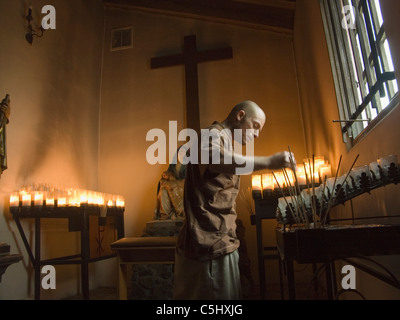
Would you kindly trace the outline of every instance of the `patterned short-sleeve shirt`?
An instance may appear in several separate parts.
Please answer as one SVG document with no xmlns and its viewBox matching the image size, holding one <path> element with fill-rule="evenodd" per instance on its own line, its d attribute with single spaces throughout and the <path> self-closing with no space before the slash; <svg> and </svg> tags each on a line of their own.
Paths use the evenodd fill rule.
<svg viewBox="0 0 400 320">
<path fill-rule="evenodd" d="M 210 170 L 208 162 L 200 161 L 200 156 L 198 163 L 188 163 L 186 170 L 186 176 L 184 194 L 184 201 L 185 221 L 182 229 L 178 237 L 177 248 L 178 252 L 188 258 L 198 260 L 207 260 L 214 259 L 222 255 L 230 253 L 236 250 L 240 244 L 236 234 L 236 199 L 239 191 L 240 177 L 234 174 L 217 173 Z M 211 139 L 206 142 L 200 143 L 203 152 L 209 148 L 209 162 L 212 162 L 212 152 L 218 149 L 221 162 L 227 160 L 223 158 L 227 145 L 232 146 L 232 137 L 229 130 L 225 128 L 221 123 L 216 122 L 207 130 L 217 130 L 220 134 L 223 143 L 215 139 Z"/>
</svg>

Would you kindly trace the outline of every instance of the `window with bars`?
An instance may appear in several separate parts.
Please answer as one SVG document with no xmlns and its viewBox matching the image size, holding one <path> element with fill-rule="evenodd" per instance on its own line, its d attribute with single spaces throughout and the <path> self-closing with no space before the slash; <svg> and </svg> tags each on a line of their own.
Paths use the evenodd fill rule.
<svg viewBox="0 0 400 320">
<path fill-rule="evenodd" d="M 399 89 L 391 56 L 389 42 L 386 36 L 379 0 L 320 0 L 322 14 L 333 73 L 340 117 L 338 121 L 341 125 L 345 142 L 351 146 L 368 131 L 372 128 L 398 104 L 399 100 L 398 93 Z"/>
</svg>

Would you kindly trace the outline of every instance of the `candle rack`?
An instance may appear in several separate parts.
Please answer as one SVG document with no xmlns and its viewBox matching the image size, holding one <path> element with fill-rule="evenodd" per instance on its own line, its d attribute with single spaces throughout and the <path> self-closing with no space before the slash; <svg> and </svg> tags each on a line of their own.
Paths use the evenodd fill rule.
<svg viewBox="0 0 400 320">
<path fill-rule="evenodd" d="M 98 212 L 102 216 L 117 213 L 124 213 L 126 207 L 120 206 L 102 206 L 86 204 L 81 204 L 77 206 L 66 205 L 58 206 L 56 199 L 54 205 L 50 206 L 45 203 L 39 205 L 34 203 L 32 200 L 30 206 L 25 206 L 20 202 L 18 206 L 10 206 L 10 213 L 23 217 L 29 218 L 30 217 L 35 217 L 36 215 L 47 216 L 61 216 L 77 214 L 84 212 L 82 211 L 94 212 Z"/>
<path fill-rule="evenodd" d="M 325 263 L 327 270 L 327 283 L 328 293 L 331 297 L 334 272 L 332 261 L 339 258 L 365 254 L 389 255 L 398 254 L 400 247 L 393 239 L 399 236 L 399 226 L 354 226 L 341 228 L 330 224 L 337 221 L 330 219 L 330 210 L 334 207 L 342 205 L 356 197 L 387 185 L 400 183 L 400 169 L 396 156 L 389 156 L 363 167 L 354 167 L 359 157 L 358 155 L 350 170 L 344 176 L 338 177 L 342 160 L 341 156 L 335 178 L 328 178 L 320 174 L 317 180 L 314 175 L 314 166 L 308 165 L 312 172 L 306 170 L 306 183 L 297 176 L 291 181 L 286 173 L 284 185 L 274 176 L 278 186 L 273 188 L 256 185 L 257 189 L 252 193 L 255 204 L 255 217 L 256 223 L 259 274 L 261 294 L 265 294 L 266 281 L 265 276 L 265 260 L 273 258 L 265 252 L 272 249 L 278 253 L 272 257 L 278 259 L 282 294 L 282 269 L 287 277 L 289 299 L 295 299 L 295 289 L 293 260 L 297 260 L 300 263 Z M 266 247 L 263 242 L 262 227 L 262 219 L 276 219 L 279 226 L 276 230 L 276 247 Z M 343 245 L 339 247 L 338 242 Z"/>
<path fill-rule="evenodd" d="M 10 211 L 13 217 L 35 272 L 35 299 L 40 299 L 41 269 L 42 265 L 66 265 L 77 264 L 81 266 L 81 278 L 83 299 L 89 299 L 89 263 L 115 257 L 116 253 L 111 250 L 110 244 L 104 251 L 107 240 L 104 241 L 104 230 L 111 229 L 111 242 L 124 237 L 124 218 L 125 204 L 124 197 L 91 191 L 69 188 L 64 188 L 36 185 L 28 187 L 24 187 L 10 195 Z M 80 253 L 72 255 L 43 260 L 41 256 L 41 220 L 47 218 L 68 219 L 68 232 L 80 232 Z M 34 219 L 34 247 L 29 243 L 20 219 Z M 97 232 L 96 239 L 91 238 L 93 228 Z"/>
<path fill-rule="evenodd" d="M 337 206 L 342 205 L 349 201 L 366 193 L 370 194 L 374 190 L 392 184 L 396 185 L 400 183 L 400 165 L 392 163 L 385 170 L 380 166 L 378 166 L 379 170 L 378 172 L 370 171 L 370 176 L 364 171 L 358 179 L 356 179 L 352 176 L 348 175 L 347 179 L 342 183 L 337 183 L 334 192 L 330 191 L 327 187 L 321 198 L 313 196 L 310 201 L 315 205 L 314 210 L 308 206 L 306 209 L 308 221 L 313 221 L 313 212 L 317 213 L 319 220 L 325 222 L 322 224 L 329 224 L 330 220 L 329 213 L 330 209 Z M 288 206 L 282 211 L 278 206 L 276 214 L 277 221 L 285 226 L 297 225 L 293 212 L 296 210 L 296 206 L 289 199 Z M 290 197 L 290 193 L 287 188 L 283 189 L 285 195 Z M 272 197 L 279 197 L 274 191 Z M 324 185 L 323 184 L 319 184 L 318 188 Z M 260 200 L 255 198 L 255 202 Z M 281 191 L 280 197 L 282 197 L 282 193 Z"/>
<path fill-rule="evenodd" d="M 10 209 L 11 213 L 26 214 L 44 213 L 53 214 L 62 214 L 67 210 L 72 210 L 79 211 L 79 208 L 90 209 L 101 209 L 103 215 L 105 215 L 107 210 L 111 210 L 114 212 L 123 212 L 125 208 L 125 200 L 123 196 L 104 193 L 95 191 L 64 187 L 54 186 L 46 184 L 33 184 L 33 185 L 21 187 L 18 191 L 14 192 L 10 195 Z"/>
</svg>

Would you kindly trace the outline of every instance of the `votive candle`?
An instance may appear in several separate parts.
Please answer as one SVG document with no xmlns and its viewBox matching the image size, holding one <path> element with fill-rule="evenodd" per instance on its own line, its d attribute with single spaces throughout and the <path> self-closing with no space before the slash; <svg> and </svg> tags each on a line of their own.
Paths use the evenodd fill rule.
<svg viewBox="0 0 400 320">
<path fill-rule="evenodd" d="M 31 200 L 32 202 L 31 194 L 29 193 L 26 193 L 22 194 L 22 206 L 31 206 Z"/>
</svg>

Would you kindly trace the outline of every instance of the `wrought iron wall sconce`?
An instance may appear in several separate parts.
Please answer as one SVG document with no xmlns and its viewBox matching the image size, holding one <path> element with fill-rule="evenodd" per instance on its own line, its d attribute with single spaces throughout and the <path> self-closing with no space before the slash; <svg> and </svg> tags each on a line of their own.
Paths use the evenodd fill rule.
<svg viewBox="0 0 400 320">
<path fill-rule="evenodd" d="M 34 20 L 32 16 L 32 9 L 30 6 L 28 10 L 28 14 L 26 17 L 27 23 L 28 21 L 27 32 L 25 36 L 25 37 L 28 42 L 28 43 L 32 45 L 33 41 L 33 37 L 36 36 L 40 38 L 41 37 L 42 37 L 45 30 L 42 26 L 41 24 L 39 29 L 40 33 L 41 34 L 36 33 L 32 25 L 32 21 Z"/>
</svg>

